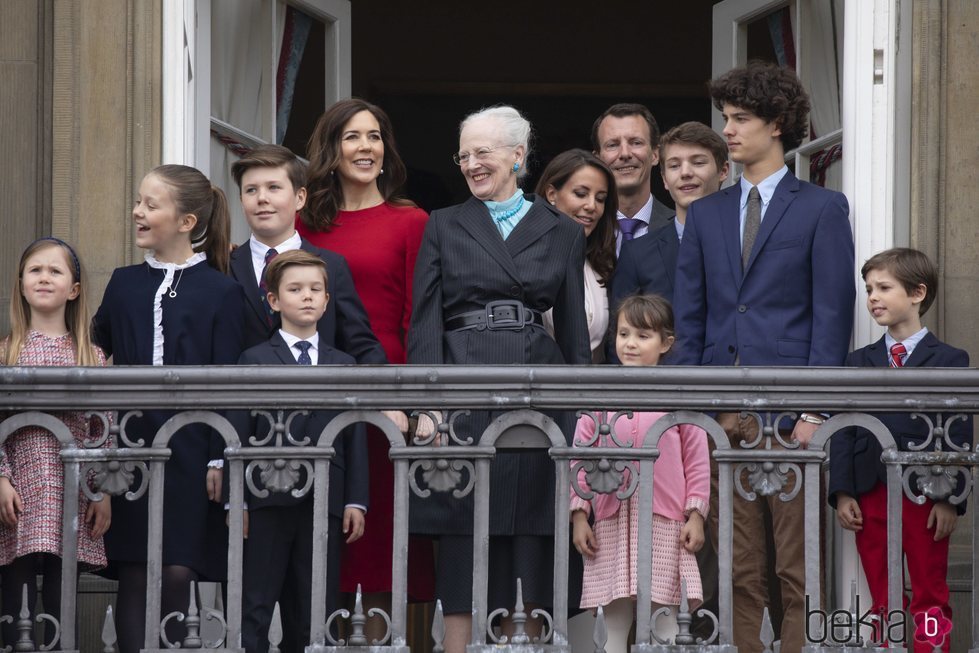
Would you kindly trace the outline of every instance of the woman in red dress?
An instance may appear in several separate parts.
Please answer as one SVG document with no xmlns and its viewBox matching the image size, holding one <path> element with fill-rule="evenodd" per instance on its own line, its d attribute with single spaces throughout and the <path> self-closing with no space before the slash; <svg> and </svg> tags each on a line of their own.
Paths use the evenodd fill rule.
<svg viewBox="0 0 979 653">
<path fill-rule="evenodd" d="M 355 98 L 334 103 L 320 118 L 309 143 L 308 200 L 297 225 L 300 235 L 315 245 L 334 251 L 345 257 L 375 333 L 391 364 L 405 364 L 407 332 L 411 317 L 413 269 L 428 215 L 409 201 L 395 198 L 406 178 L 405 167 L 397 152 L 389 119 L 379 107 Z M 364 537 L 348 547 L 340 579 L 342 591 L 353 592 L 362 584 L 365 611 L 370 607 L 380 607 L 390 613 L 393 503 L 393 467 L 389 459 L 387 439 L 378 430 L 368 428 L 371 483 L 370 512 Z M 409 545 L 408 584 L 409 600 L 432 601 L 434 590 L 434 571 L 431 544 L 427 539 L 412 538 Z M 370 625 L 378 627 L 378 637 L 385 628 L 373 618 Z M 407 431 L 407 419 L 401 426 Z"/>
</svg>

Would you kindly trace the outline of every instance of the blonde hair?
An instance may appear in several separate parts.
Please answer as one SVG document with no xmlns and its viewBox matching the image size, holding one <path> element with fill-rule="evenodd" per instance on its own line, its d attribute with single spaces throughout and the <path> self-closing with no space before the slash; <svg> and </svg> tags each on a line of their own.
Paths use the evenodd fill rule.
<svg viewBox="0 0 979 653">
<path fill-rule="evenodd" d="M 28 246 L 22 254 L 11 294 L 10 307 L 11 331 L 0 345 L 0 361 L 6 365 L 15 365 L 23 348 L 30 325 L 31 308 L 22 292 L 22 280 L 27 260 L 37 252 L 48 247 L 56 247 L 62 250 L 69 268 L 72 272 L 73 282 L 79 285 L 78 295 L 67 302 L 65 309 L 65 325 L 74 342 L 77 365 L 86 366 L 99 365 L 99 359 L 91 340 L 89 331 L 90 319 L 87 308 L 86 285 L 84 271 L 73 248 L 65 242 L 53 237 L 47 237 L 35 241 Z"/>
</svg>

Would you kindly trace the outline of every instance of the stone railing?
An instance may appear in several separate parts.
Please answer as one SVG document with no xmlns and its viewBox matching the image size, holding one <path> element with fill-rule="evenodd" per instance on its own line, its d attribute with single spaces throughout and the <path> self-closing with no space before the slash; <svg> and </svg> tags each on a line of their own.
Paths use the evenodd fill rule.
<svg viewBox="0 0 979 653">
<path fill-rule="evenodd" d="M 36 642 L 29 606 L 3 606 L 19 634 L 12 650 L 75 650 L 78 494 L 148 497 L 146 652 L 183 648 L 240 651 L 244 506 L 250 493 L 285 492 L 314 495 L 311 651 L 322 652 L 368 646 L 377 652 L 406 652 L 407 543 L 410 494 L 448 493 L 474 502 L 473 635 L 468 650 L 568 651 L 569 504 L 572 488 L 586 499 L 591 491 L 628 496 L 638 491 L 640 507 L 636 651 L 735 651 L 732 638 L 732 499 L 735 492 L 748 501 L 775 495 L 786 501 L 803 492 L 805 515 L 805 587 L 811 611 L 832 612 L 820 603 L 826 561 L 820 559 L 827 516 L 820 484 L 830 436 L 844 427 L 862 426 L 881 442 L 887 467 L 889 608 L 902 610 L 901 495 L 961 502 L 971 491 L 979 460 L 979 448 L 956 446 L 947 436 L 949 423 L 979 411 L 979 371 L 925 369 L 889 370 L 746 368 L 315 366 L 311 367 L 107 368 L 0 368 L 0 443 L 23 426 L 41 426 L 60 441 L 65 477 L 61 615 L 36 615 L 36 619 L 58 624 L 57 641 Z M 661 642 L 651 631 L 651 601 L 653 472 L 661 434 L 678 424 L 693 424 L 707 432 L 719 470 L 719 615 L 702 615 L 716 625 L 713 635 L 702 640 L 690 634 L 691 615 L 684 597 L 677 616 L 680 631 L 673 642 Z M 392 607 L 383 641 L 367 642 L 362 609 L 327 615 L 326 546 L 329 465 L 337 435 L 354 423 L 373 424 L 387 436 L 395 469 Z M 208 425 L 224 440 L 230 492 L 227 607 L 224 614 L 197 606 L 192 590 L 186 613 L 161 615 L 163 492 L 170 441 L 194 423 Z M 490 469 L 498 450 L 547 449 L 555 469 L 553 612 L 526 614 L 518 587 L 511 616 L 516 631 L 508 639 L 496 633 L 487 601 Z M 917 413 L 931 425 L 931 448 L 898 452 L 893 436 L 871 413 Z M 117 413 L 105 441 L 78 448 L 67 426 L 53 415 L 63 410 Z M 436 435 L 410 445 L 381 409 L 436 411 L 442 416 Z M 612 425 L 626 411 L 667 411 L 647 432 L 642 448 L 617 446 Z M 845 647 L 850 652 L 884 646 L 818 623 L 806 630 L 812 652 Z M 830 414 L 806 449 L 781 434 L 775 426 L 804 409 Z M 126 431 L 128 417 L 149 408 L 175 411 L 150 441 L 133 440 Z M 759 436 L 735 448 L 713 416 L 722 412 L 739 412 L 757 421 Z M 595 420 L 595 442 L 575 448 L 552 416 L 579 412 Z M 322 409 L 338 412 L 320 433 L 290 433 L 293 411 Z M 228 416 L 232 410 L 251 411 L 268 425 L 244 447 Z M 491 411 L 490 426 L 476 439 L 457 434 L 453 424 L 462 411 Z M 972 615 L 978 611 L 979 520 L 973 520 Z M 183 621 L 185 635 L 179 643 L 160 639 L 169 619 Z M 436 650 L 442 650 L 443 617 L 437 608 L 432 630 Z M 535 616 L 545 623 L 539 639 L 526 634 L 524 623 Z M 218 623 L 219 638 L 201 638 L 202 619 Z M 604 650 L 604 620 L 596 620 L 594 650 Z M 768 652 L 774 640 L 766 617 L 759 638 Z M 979 653 L 979 623 L 973 619 L 969 651 Z M 103 634 L 106 651 L 115 649 L 110 616 Z M 346 620 L 344 639 L 336 639 L 329 625 Z M 577 487 L 577 470 L 585 470 L 591 489 Z M 280 630 L 274 623 L 269 638 L 276 651 Z M 632 482 L 620 491 L 626 469 Z"/>
</svg>

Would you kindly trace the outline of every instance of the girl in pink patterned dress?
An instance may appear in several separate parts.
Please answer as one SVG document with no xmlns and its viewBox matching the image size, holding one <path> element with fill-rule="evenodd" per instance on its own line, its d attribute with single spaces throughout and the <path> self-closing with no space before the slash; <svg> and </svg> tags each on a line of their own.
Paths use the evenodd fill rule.
<svg viewBox="0 0 979 653">
<path fill-rule="evenodd" d="M 703 595 L 695 554 L 704 544 L 704 524 L 709 502 L 709 457 L 706 433 L 699 428 L 682 425 L 668 429 L 657 443 L 660 453 L 654 467 L 652 602 L 653 611 L 665 606 L 674 607 L 670 616 L 660 616 L 654 625 L 654 632 L 663 640 L 672 640 L 677 631 L 675 616 L 680 599 L 680 581 L 685 579 L 692 607 L 702 601 Z M 581 607 L 594 609 L 603 606 L 608 632 L 607 653 L 624 653 L 627 649 L 627 639 L 634 617 L 637 586 L 638 503 L 639 487 L 628 500 L 620 501 L 614 494 L 598 494 L 590 501 L 583 500 L 572 489 L 571 510 L 574 544 L 584 558 L 584 570 Z M 674 342 L 672 309 L 667 301 L 654 294 L 626 298 L 619 308 L 616 335 L 616 352 L 622 364 L 627 366 L 656 365 Z M 614 436 L 622 446 L 641 447 L 648 429 L 665 413 L 647 412 L 620 417 L 614 424 Z M 584 414 L 577 423 L 574 446 L 616 446 L 613 442 L 604 443 L 596 436 L 594 419 Z M 579 487 L 588 490 L 584 469 L 577 474 Z M 588 523 L 589 512 L 594 516 L 594 528 Z"/>
<path fill-rule="evenodd" d="M 28 585 L 30 607 L 36 606 L 36 574 L 43 574 L 43 610 L 60 618 L 62 515 L 64 480 L 59 441 L 46 429 L 29 425 L 9 435 L 0 450 L 0 566 L 4 613 L 16 615 L 22 606 L 22 587 Z M 82 271 L 76 254 L 69 245 L 55 238 L 43 238 L 32 243 L 23 253 L 11 301 L 11 333 L 0 342 L 0 364 L 24 366 L 105 366 L 103 351 L 91 344 Z M 107 498 L 94 503 L 80 494 L 77 558 L 85 569 L 105 567 L 106 561 L 102 538 L 111 521 L 111 504 Z M 80 411 L 53 414 L 69 428 L 79 448 L 88 440 L 101 441 L 105 426 L 99 418 L 88 418 Z M 4 624 L 4 638 L 9 644 L 17 640 L 13 624 Z"/>
</svg>

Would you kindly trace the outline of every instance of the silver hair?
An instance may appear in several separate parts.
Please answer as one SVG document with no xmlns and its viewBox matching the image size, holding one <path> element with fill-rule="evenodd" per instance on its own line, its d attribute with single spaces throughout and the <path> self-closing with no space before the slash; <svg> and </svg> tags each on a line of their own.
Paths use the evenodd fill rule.
<svg viewBox="0 0 979 653">
<path fill-rule="evenodd" d="M 498 105 L 482 109 L 466 116 L 460 124 L 460 134 L 465 127 L 474 122 L 485 119 L 493 119 L 500 125 L 502 142 L 507 145 L 519 145 L 524 147 L 524 157 L 520 168 L 516 174 L 518 179 L 523 179 L 528 173 L 528 161 L 531 150 L 530 144 L 532 128 L 528 120 L 514 107 L 506 105 Z"/>
</svg>

